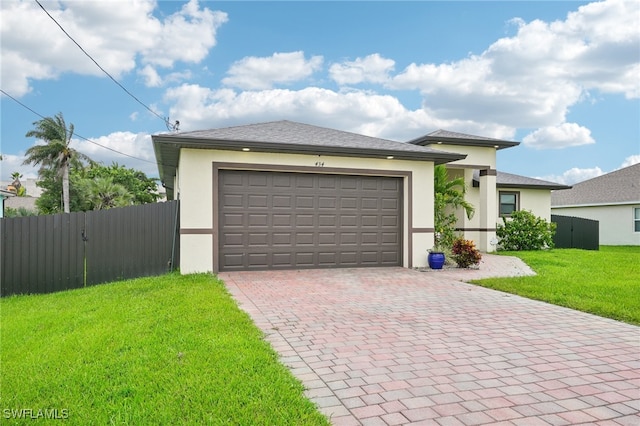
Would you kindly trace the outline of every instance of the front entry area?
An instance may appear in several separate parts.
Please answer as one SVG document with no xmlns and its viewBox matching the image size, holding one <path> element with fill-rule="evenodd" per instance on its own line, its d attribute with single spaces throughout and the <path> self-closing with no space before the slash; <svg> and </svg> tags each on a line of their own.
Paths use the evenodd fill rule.
<svg viewBox="0 0 640 426">
<path fill-rule="evenodd" d="M 218 254 L 219 271 L 380 266 L 400 266 L 402 262 L 402 201 L 403 179 L 397 177 L 235 170 L 220 170 L 218 176 Z"/>
</svg>

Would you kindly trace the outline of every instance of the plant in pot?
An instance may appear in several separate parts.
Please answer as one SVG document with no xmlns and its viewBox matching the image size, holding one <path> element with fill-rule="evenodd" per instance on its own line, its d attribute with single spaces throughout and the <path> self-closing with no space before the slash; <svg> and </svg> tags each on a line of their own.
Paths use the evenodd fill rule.
<svg viewBox="0 0 640 426">
<path fill-rule="evenodd" d="M 442 269 L 444 265 L 446 258 L 443 248 L 439 244 L 439 235 L 437 232 L 435 235 L 435 243 L 433 249 L 429 250 L 428 257 L 428 264 L 431 269 Z"/>
<path fill-rule="evenodd" d="M 475 210 L 473 206 L 465 200 L 466 187 L 463 177 L 458 177 L 450 180 L 445 165 L 437 165 L 434 169 L 434 212 L 435 244 L 433 249 L 429 251 L 428 260 L 429 266 L 433 269 L 441 269 L 446 261 L 445 252 L 450 252 L 454 241 L 457 237 L 455 233 L 457 218 L 455 213 L 457 209 L 462 208 L 470 220 L 473 217 Z M 442 258 L 442 265 L 438 267 L 439 261 L 432 266 L 432 259 Z"/>
</svg>

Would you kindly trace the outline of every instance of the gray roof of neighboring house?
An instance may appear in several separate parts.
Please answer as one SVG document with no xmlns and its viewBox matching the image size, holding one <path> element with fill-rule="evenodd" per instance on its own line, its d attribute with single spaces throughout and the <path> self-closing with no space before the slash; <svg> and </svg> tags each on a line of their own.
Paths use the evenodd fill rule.
<svg viewBox="0 0 640 426">
<path fill-rule="evenodd" d="M 640 163 L 614 171 L 604 175 L 581 182 L 573 185 L 572 189 L 552 192 L 551 204 L 553 207 L 570 206 L 612 204 L 623 204 L 640 203 Z"/>
<path fill-rule="evenodd" d="M 361 135 L 343 131 L 284 120 L 240 126 L 170 134 L 160 134 L 152 136 L 155 154 L 159 169 L 161 181 L 168 184 L 175 175 L 181 148 L 237 150 L 248 148 L 253 152 L 267 152 L 343 156 L 367 158 L 386 158 L 391 155 L 396 159 L 431 161 L 442 164 L 462 159 L 467 155 L 447 152 L 417 145 Z M 166 194 L 170 197 L 172 192 L 169 188 Z"/>
<path fill-rule="evenodd" d="M 503 140 L 479 136 L 471 135 L 455 132 L 440 129 L 426 135 L 413 139 L 409 143 L 423 146 L 427 145 L 444 143 L 444 144 L 468 146 L 493 147 L 497 149 L 502 149 L 519 145 L 519 142 Z"/>
<path fill-rule="evenodd" d="M 569 186 L 548 181 L 512 174 L 498 171 L 496 177 L 496 184 L 497 188 L 520 188 L 541 189 L 558 190 L 572 188 Z M 474 170 L 473 183 L 475 187 L 479 184 L 479 172 Z"/>
</svg>

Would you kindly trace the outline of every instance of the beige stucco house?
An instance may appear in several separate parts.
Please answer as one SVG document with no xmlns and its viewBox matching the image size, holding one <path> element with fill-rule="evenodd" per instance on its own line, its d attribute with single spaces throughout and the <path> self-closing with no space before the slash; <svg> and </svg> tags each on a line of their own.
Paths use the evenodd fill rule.
<svg viewBox="0 0 640 426">
<path fill-rule="evenodd" d="M 514 209 L 525 208 L 549 219 L 550 189 L 562 187 L 552 183 L 496 172 L 496 150 L 514 146 L 518 143 L 441 131 L 404 143 L 288 121 L 278 121 L 210 130 L 156 135 L 152 137 L 161 180 L 166 187 L 168 199 L 179 199 L 181 203 L 180 223 L 181 267 L 182 273 L 255 269 L 387 266 L 422 267 L 427 264 L 427 252 L 434 245 L 433 172 L 435 165 L 446 164 L 452 174 L 463 175 L 468 183 L 468 196 L 478 212 L 471 220 L 460 218 L 460 231 L 483 251 L 493 251 L 496 225 L 501 211 L 506 215 Z"/>
<path fill-rule="evenodd" d="M 553 214 L 584 218 L 599 221 L 599 245 L 640 245 L 640 163 L 576 184 L 570 189 L 553 192 L 551 210 Z"/>
</svg>

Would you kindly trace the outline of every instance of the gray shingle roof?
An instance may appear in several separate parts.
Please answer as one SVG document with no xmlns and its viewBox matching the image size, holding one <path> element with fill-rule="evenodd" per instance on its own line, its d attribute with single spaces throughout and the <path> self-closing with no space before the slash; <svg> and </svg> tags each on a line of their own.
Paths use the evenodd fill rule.
<svg viewBox="0 0 640 426">
<path fill-rule="evenodd" d="M 413 139 L 409 143 L 423 146 L 428 145 L 442 143 L 455 145 L 472 146 L 477 146 L 488 147 L 486 146 L 496 147 L 496 149 L 502 149 L 519 145 L 519 142 L 503 140 L 479 136 L 471 135 L 439 129 L 426 135 Z"/>
<path fill-rule="evenodd" d="M 436 164 L 442 164 L 457 160 L 464 159 L 466 155 L 448 152 L 427 147 L 373 137 L 285 120 L 215 129 L 169 134 L 152 135 L 152 140 L 162 183 L 172 182 L 175 174 L 181 148 L 233 150 L 238 151 L 248 147 L 252 152 L 264 152 L 310 154 L 333 156 L 347 156 L 365 158 L 385 158 L 391 156 L 395 159 L 422 161 L 432 161 Z M 168 187 L 167 196 L 172 197 L 172 191 Z"/>
<path fill-rule="evenodd" d="M 497 188 L 519 188 L 542 189 L 557 190 L 570 188 L 570 186 L 560 184 L 548 181 L 518 175 L 497 171 L 496 184 Z M 479 183 L 479 172 L 474 170 L 474 186 Z"/>
<path fill-rule="evenodd" d="M 553 207 L 586 205 L 619 204 L 640 203 L 640 163 L 594 178 L 573 185 L 572 189 L 557 191 L 552 192 L 551 204 Z"/>
<path fill-rule="evenodd" d="M 439 154 L 443 152 L 406 143 L 371 137 L 349 132 L 284 120 L 278 121 L 231 127 L 180 133 L 175 136 L 186 139 L 192 138 L 197 139 L 233 141 L 238 142 L 256 142 L 262 145 L 288 145 L 301 148 L 315 147 L 345 149 L 374 150 L 423 154 L 429 153 L 434 154 Z"/>
</svg>

